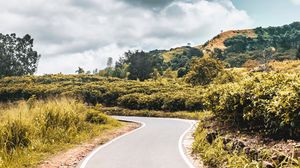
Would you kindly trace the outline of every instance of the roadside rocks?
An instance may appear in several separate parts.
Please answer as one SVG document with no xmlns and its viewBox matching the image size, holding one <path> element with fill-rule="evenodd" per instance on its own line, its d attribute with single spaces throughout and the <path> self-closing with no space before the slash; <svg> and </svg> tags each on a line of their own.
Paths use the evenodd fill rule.
<svg viewBox="0 0 300 168">
<path fill-rule="evenodd" d="M 294 150 L 288 150 L 294 153 L 292 154 L 286 154 L 286 155 L 281 152 L 277 152 L 271 149 L 269 150 L 273 151 L 271 156 L 266 159 L 264 156 L 265 151 L 268 147 L 264 145 L 259 147 L 259 146 L 255 145 L 256 143 L 246 138 L 238 138 L 234 137 L 222 136 L 222 133 L 219 132 L 215 130 L 211 131 L 209 131 L 206 135 L 206 140 L 209 144 L 213 144 L 215 140 L 221 140 L 221 141 L 223 145 L 223 149 L 229 153 L 241 154 L 245 154 L 249 159 L 261 162 L 263 168 L 274 168 L 288 158 L 292 156 L 295 158 L 300 158 L 300 151 L 299 144 L 297 143 L 289 143 L 292 144 Z M 266 139 L 266 143 L 271 142 L 268 144 L 272 144 L 272 140 Z M 274 143 L 273 147 L 277 146 Z M 265 144 L 262 141 L 261 144 Z"/>
<path fill-rule="evenodd" d="M 216 131 L 211 132 L 207 133 L 206 138 L 206 139 L 209 144 L 213 144 L 211 143 L 217 138 L 218 134 Z"/>
</svg>

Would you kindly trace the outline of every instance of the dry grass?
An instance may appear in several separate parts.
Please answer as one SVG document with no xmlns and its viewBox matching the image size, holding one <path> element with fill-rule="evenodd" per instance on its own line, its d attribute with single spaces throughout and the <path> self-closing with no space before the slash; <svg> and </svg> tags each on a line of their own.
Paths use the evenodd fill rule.
<svg viewBox="0 0 300 168">
<path fill-rule="evenodd" d="M 224 42 L 225 40 L 238 35 L 243 35 L 247 36 L 251 38 L 255 38 L 257 36 L 254 31 L 253 29 L 246 29 L 244 30 L 232 30 L 220 33 L 220 34 L 215 37 L 211 40 L 205 45 L 203 47 L 204 50 L 208 50 L 213 51 L 215 47 L 223 50 L 226 48 L 224 44 Z"/>
<path fill-rule="evenodd" d="M 0 167 L 6 167 L 4 168 L 34 167 L 44 159 L 53 154 L 95 137 L 100 135 L 104 131 L 119 127 L 120 123 L 113 119 L 103 115 L 99 112 L 99 116 L 95 117 L 105 117 L 105 122 L 94 124 L 86 121 L 87 114 L 92 110 L 79 101 L 72 99 L 65 98 L 57 99 L 53 99 L 45 101 L 38 101 L 33 98 L 26 101 L 22 101 L 12 104 L 2 104 L 0 110 Z"/>
<path fill-rule="evenodd" d="M 280 62 L 278 61 L 274 61 L 269 63 L 269 64 L 274 71 L 283 72 L 287 72 L 300 73 L 300 60 L 287 60 L 285 61 Z"/>
</svg>

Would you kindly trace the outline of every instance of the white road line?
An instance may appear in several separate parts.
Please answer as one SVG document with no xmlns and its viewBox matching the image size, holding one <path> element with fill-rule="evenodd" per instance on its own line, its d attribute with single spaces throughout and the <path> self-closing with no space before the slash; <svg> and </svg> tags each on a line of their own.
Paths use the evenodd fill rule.
<svg viewBox="0 0 300 168">
<path fill-rule="evenodd" d="M 189 167 L 190 168 L 195 168 L 193 164 L 190 161 L 186 155 L 184 151 L 183 142 L 184 138 L 189 131 L 193 128 L 194 124 L 193 122 L 187 121 L 188 122 L 192 125 L 180 136 L 178 143 L 178 146 L 180 154 L 183 159 Z"/>
<path fill-rule="evenodd" d="M 111 144 L 115 141 L 135 132 L 145 127 L 146 125 L 145 123 L 137 121 L 131 121 L 134 122 L 142 124 L 142 126 L 136 129 L 122 135 L 110 141 L 105 144 L 100 146 L 97 148 L 85 158 L 80 167 L 81 168 L 85 168 L 85 167 L 90 159 L 100 150 Z M 130 120 L 125 120 L 128 121 Z"/>
<path fill-rule="evenodd" d="M 133 122 L 140 123 L 142 126 L 136 129 L 122 135 L 106 143 L 107 144 L 102 145 L 97 148 L 85 158 L 80 167 L 81 168 L 85 168 L 85 167 L 90 159 L 100 150 L 106 147 L 111 144 L 115 141 L 135 132 L 145 127 L 147 125 L 143 122 L 132 120 L 123 119 L 125 120 L 123 121 L 128 121 Z M 191 125 L 180 137 L 178 142 L 178 146 L 179 152 L 181 156 L 186 163 L 189 167 L 190 168 L 195 168 L 193 164 L 190 161 L 186 155 L 183 148 L 183 141 L 186 134 L 191 130 L 194 125 L 194 122 L 189 121 L 181 119 L 165 118 L 156 118 L 158 119 L 162 119 L 167 120 L 165 119 L 174 120 L 178 120 L 187 122 L 191 124 Z"/>
</svg>

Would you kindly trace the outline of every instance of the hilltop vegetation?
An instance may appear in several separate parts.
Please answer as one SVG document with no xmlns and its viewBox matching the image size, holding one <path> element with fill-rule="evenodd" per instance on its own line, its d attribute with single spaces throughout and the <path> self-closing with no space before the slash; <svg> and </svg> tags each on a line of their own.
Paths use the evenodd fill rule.
<svg viewBox="0 0 300 168">
<path fill-rule="evenodd" d="M 300 22 L 296 22 L 291 24 L 278 27 L 274 27 L 262 28 L 260 27 L 255 29 L 250 34 L 249 30 L 244 33 L 242 33 L 246 31 L 238 31 L 238 34 L 228 38 L 223 41 L 224 46 L 220 45 L 216 45 L 216 47 L 209 51 L 213 52 L 212 56 L 221 60 L 225 62 L 230 67 L 239 67 L 243 65 L 248 59 L 255 60 L 260 62 L 264 62 L 265 57 L 264 53 L 267 48 L 272 47 L 276 50 L 269 59 L 281 61 L 286 60 L 294 60 L 299 58 L 298 52 L 300 47 Z M 211 43 L 206 45 L 212 45 Z M 215 38 L 218 39 L 218 36 Z"/>
</svg>

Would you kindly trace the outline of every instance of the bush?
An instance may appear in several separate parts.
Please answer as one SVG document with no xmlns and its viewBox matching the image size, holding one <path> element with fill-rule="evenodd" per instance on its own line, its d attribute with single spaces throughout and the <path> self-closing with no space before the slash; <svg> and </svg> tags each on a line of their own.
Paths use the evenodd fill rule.
<svg viewBox="0 0 300 168">
<path fill-rule="evenodd" d="M 191 69 L 189 73 L 187 74 L 186 79 L 187 82 L 192 84 L 193 85 L 206 85 L 212 82 L 214 78 L 216 78 L 219 74 L 223 72 L 224 67 L 220 61 L 210 58 L 201 58 L 199 59 L 194 59 L 191 64 Z"/>
<path fill-rule="evenodd" d="M 299 124 L 300 120 L 300 103 L 299 94 L 300 74 L 283 74 L 267 73 L 252 76 L 245 80 L 240 82 L 227 84 L 218 86 L 216 85 L 211 85 L 208 89 L 209 92 L 206 93 L 206 100 L 209 107 L 220 120 L 241 127 L 259 131 L 266 135 L 270 135 L 275 138 L 300 138 L 299 134 L 300 126 Z"/>
<path fill-rule="evenodd" d="M 85 121 L 95 124 L 106 124 L 108 120 L 108 117 L 104 114 L 94 110 L 92 110 L 88 112 L 85 117 Z"/>
</svg>

